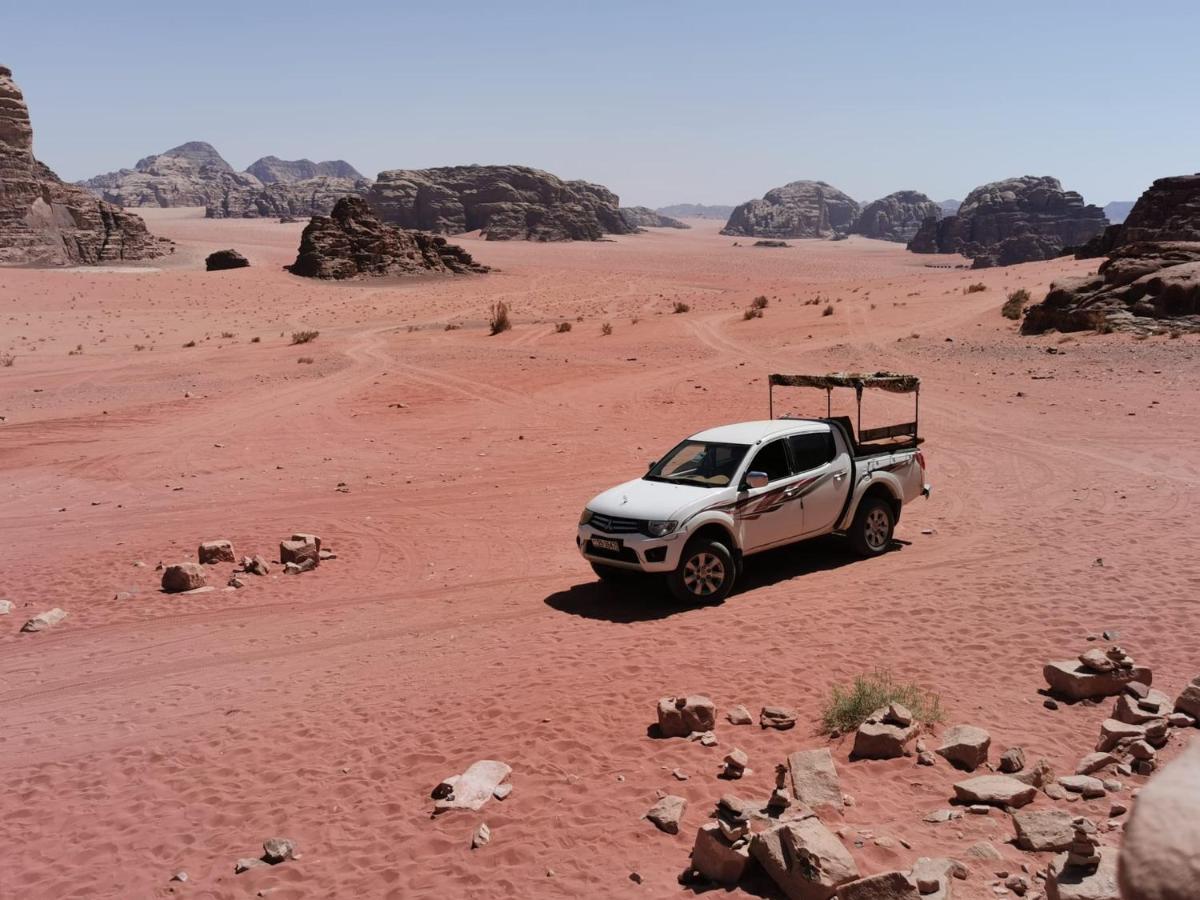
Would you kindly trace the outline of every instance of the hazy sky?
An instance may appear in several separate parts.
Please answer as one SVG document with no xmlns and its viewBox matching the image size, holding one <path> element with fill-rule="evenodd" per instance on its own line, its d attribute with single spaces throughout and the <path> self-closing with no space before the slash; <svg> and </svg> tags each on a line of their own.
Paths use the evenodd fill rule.
<svg viewBox="0 0 1200 900">
<path fill-rule="evenodd" d="M 0 63 L 10 65 L 31 106 L 37 155 L 71 181 L 116 168 L 188 140 L 207 140 L 239 169 L 261 156 L 345 158 L 370 177 L 381 169 L 468 163 L 521 163 L 605 184 L 628 204 L 737 203 L 796 179 L 825 179 L 861 201 L 910 187 L 939 199 L 961 198 L 976 184 L 1020 174 L 1052 174 L 1093 203 L 1136 198 L 1154 177 L 1200 171 L 1200 2 L 1007 1 L 1003 2 L 674 2 L 351 2 L 78 2 L 6 3 L 0 22 Z"/>
</svg>

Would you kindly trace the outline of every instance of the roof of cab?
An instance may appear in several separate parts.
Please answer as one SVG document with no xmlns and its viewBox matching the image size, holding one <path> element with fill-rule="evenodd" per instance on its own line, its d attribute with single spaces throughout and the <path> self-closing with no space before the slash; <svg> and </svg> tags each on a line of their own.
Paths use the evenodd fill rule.
<svg viewBox="0 0 1200 900">
<path fill-rule="evenodd" d="M 714 427 L 695 434 L 689 439 L 709 442 L 752 445 L 768 438 L 789 434 L 824 431 L 829 429 L 828 424 L 820 420 L 806 419 L 775 419 L 744 422 Z"/>
</svg>

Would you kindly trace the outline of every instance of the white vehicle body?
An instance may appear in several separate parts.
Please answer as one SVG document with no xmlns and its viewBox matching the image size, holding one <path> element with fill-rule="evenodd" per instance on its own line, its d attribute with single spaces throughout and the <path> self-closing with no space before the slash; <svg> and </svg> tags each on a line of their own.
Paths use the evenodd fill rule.
<svg viewBox="0 0 1200 900">
<path fill-rule="evenodd" d="M 739 569 L 742 558 L 767 550 L 849 529 L 866 497 L 883 499 L 892 512 L 885 543 L 891 544 L 891 528 L 905 504 L 928 492 L 923 454 L 914 446 L 892 450 L 853 447 L 853 437 L 844 426 L 831 419 L 775 419 L 722 426 L 697 433 L 671 452 L 686 455 L 691 444 L 746 449 L 732 473 L 724 472 L 710 484 L 695 483 L 704 477 L 694 469 L 687 484 L 654 477 L 655 466 L 644 476 L 601 493 L 588 503 L 578 527 L 577 544 L 582 555 L 602 572 L 607 567 L 653 573 L 675 572 L 692 538 L 701 534 L 726 545 Z"/>
</svg>

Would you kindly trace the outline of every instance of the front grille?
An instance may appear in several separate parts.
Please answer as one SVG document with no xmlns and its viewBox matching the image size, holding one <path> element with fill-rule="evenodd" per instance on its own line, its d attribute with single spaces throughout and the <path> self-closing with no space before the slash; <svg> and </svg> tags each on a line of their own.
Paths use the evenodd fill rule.
<svg viewBox="0 0 1200 900">
<path fill-rule="evenodd" d="M 625 534 L 639 532 L 641 525 L 638 519 L 611 517 L 598 514 L 593 514 L 589 523 L 594 528 L 599 531 L 612 534 Z"/>
<path fill-rule="evenodd" d="M 602 548 L 598 547 L 589 541 L 587 545 L 587 551 L 589 555 L 615 560 L 633 563 L 640 563 L 636 551 L 629 547 L 623 547 L 618 551 L 613 551 L 606 548 Z"/>
</svg>

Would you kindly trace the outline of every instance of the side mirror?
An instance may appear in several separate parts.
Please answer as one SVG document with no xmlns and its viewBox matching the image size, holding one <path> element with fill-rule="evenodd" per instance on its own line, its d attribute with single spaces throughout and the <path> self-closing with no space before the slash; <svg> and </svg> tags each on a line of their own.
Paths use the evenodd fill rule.
<svg viewBox="0 0 1200 900">
<path fill-rule="evenodd" d="M 769 481 L 769 474 L 759 471 L 752 471 L 747 473 L 745 480 L 745 484 L 748 489 L 756 489 L 766 487 Z"/>
</svg>

